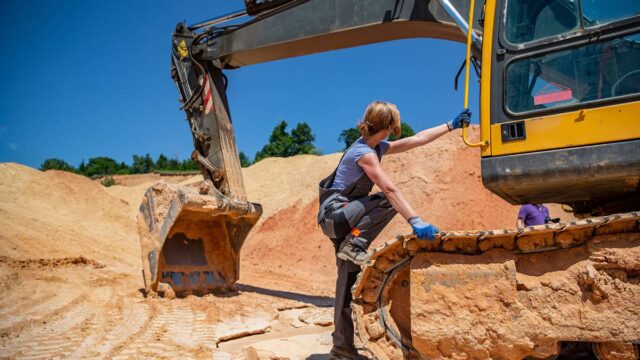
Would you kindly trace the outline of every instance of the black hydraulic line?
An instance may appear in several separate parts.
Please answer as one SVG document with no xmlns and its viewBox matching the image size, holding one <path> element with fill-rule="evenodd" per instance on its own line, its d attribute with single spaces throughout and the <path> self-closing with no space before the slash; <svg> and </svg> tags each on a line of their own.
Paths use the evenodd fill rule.
<svg viewBox="0 0 640 360">
<path fill-rule="evenodd" d="M 226 22 L 240 17 L 246 16 L 247 14 L 246 10 L 242 10 L 234 12 L 216 18 L 210 19 L 187 27 L 191 31 L 197 30 L 202 28 L 211 26 Z"/>
<path fill-rule="evenodd" d="M 458 81 L 462 71 L 464 68 L 466 63 L 464 60 L 456 74 L 454 81 L 454 90 L 457 91 L 458 89 Z M 477 60 L 473 55 L 470 59 L 473 66 L 474 71 L 479 80 L 480 79 L 480 75 L 479 68 L 480 66 Z"/>
<path fill-rule="evenodd" d="M 464 69 L 466 62 L 466 61 L 467 60 L 463 61 L 459 69 L 456 74 L 455 78 L 454 79 L 454 90 L 457 91 L 458 89 L 458 81 L 463 69 Z"/>
<path fill-rule="evenodd" d="M 256 22 L 290 9 L 310 0 L 295 0 L 284 4 L 272 10 L 257 14 L 254 18 L 242 24 L 238 25 L 238 29 L 239 28 L 252 24 Z"/>
<path fill-rule="evenodd" d="M 199 85 L 196 90 L 191 96 L 183 105 L 180 109 L 190 109 L 198 98 L 200 97 L 204 88 L 204 80 L 203 78 L 203 84 Z M 192 62 L 193 63 L 199 68 L 200 72 L 201 73 L 196 72 L 197 78 L 198 78 L 202 75 L 206 75 L 206 72 L 203 66 L 192 56 L 191 58 Z"/>
<path fill-rule="evenodd" d="M 206 31 L 196 36 L 190 46 L 189 53 L 192 55 L 190 56 L 193 64 L 194 63 L 200 72 L 196 71 L 197 78 L 206 75 L 206 71 L 204 67 L 193 55 L 193 46 L 199 44 L 200 40 L 208 36 L 210 31 Z M 202 93 L 204 89 L 204 77 L 203 79 L 203 84 L 199 84 L 198 88 L 196 90 L 188 100 L 184 104 L 181 108 L 184 109 L 188 109 L 192 107 Z"/>
</svg>

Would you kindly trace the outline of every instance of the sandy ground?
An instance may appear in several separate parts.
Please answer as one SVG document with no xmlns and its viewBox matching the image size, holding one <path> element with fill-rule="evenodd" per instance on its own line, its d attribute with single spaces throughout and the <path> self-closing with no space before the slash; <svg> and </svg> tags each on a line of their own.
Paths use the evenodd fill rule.
<svg viewBox="0 0 640 360">
<path fill-rule="evenodd" d="M 223 296 L 190 297 L 183 299 L 145 298 L 139 290 L 142 286 L 140 255 L 135 219 L 142 196 L 147 187 L 159 179 L 156 175 L 121 178 L 118 185 L 107 188 L 84 177 L 57 171 L 41 172 L 21 165 L 9 163 L 0 164 L 0 298 L 0 357 L 32 359 L 67 358 L 94 358 L 327 359 L 331 345 L 333 288 L 335 277 L 333 248 L 315 224 L 318 181 L 333 170 L 341 154 L 322 156 L 300 156 L 284 159 L 266 159 L 243 171 L 248 198 L 264 205 L 264 215 L 245 243 L 241 260 L 241 274 L 237 292 Z M 424 148 L 385 158 L 382 165 L 422 216 L 445 230 L 513 227 L 518 210 L 481 187 L 478 151 L 464 148 L 458 137 L 452 134 Z M 396 218 L 380 236 L 378 242 L 411 230 L 402 219 Z M 173 182 L 193 182 L 196 178 L 169 179 Z M 559 208 L 551 208 L 552 216 L 560 216 Z"/>
</svg>

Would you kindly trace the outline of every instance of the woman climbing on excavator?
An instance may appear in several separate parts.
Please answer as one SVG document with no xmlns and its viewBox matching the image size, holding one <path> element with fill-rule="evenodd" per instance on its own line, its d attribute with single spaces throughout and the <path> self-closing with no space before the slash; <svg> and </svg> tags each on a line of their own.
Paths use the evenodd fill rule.
<svg viewBox="0 0 640 360">
<path fill-rule="evenodd" d="M 336 253 L 336 263 L 338 271 L 334 309 L 334 326 L 332 356 L 339 358 L 356 359 L 360 358 L 353 343 L 353 326 L 350 307 L 351 297 L 350 289 L 354 284 L 361 265 L 368 259 L 367 249 L 377 236 L 398 212 L 409 224 L 418 238 L 429 240 L 434 239 L 439 230 L 433 225 L 422 220 L 406 200 L 381 167 L 380 163 L 382 156 L 404 152 L 429 143 L 470 121 L 471 113 L 467 108 L 452 120 L 440 125 L 421 131 L 413 136 L 393 141 L 384 140 L 391 134 L 399 135 L 401 127 L 400 113 L 394 104 L 380 101 L 375 101 L 366 108 L 363 118 L 358 125 L 361 136 L 346 150 L 335 171 L 320 182 L 320 204 L 318 220 L 324 234 L 330 238 L 334 245 Z M 374 184 L 380 188 L 381 192 L 369 194 Z"/>
</svg>

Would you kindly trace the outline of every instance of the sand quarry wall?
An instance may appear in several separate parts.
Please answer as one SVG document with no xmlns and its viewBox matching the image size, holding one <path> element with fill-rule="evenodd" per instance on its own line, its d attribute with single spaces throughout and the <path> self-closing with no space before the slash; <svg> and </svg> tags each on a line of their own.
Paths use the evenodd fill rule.
<svg viewBox="0 0 640 360">
<path fill-rule="evenodd" d="M 107 188 L 82 176 L 58 171 L 41 172 L 22 165 L 6 163 L 0 165 L 0 256 L 16 259 L 61 258 L 82 256 L 110 266 L 124 267 L 134 274 L 140 270 L 139 244 L 136 231 L 135 216 L 145 189 L 158 179 L 139 177 L 133 181 Z M 288 278 L 305 279 L 314 277 L 323 283 L 322 289 L 330 289 L 334 273 L 333 266 L 334 260 L 332 244 L 322 234 L 316 223 L 318 181 L 334 170 L 341 153 L 322 156 L 305 155 L 289 158 L 269 158 L 242 170 L 249 200 L 263 204 L 264 215 L 245 243 L 242 256 L 241 273 L 249 274 L 276 273 Z M 383 167 L 422 217 L 443 230 L 482 229 L 510 227 L 514 226 L 517 209 L 486 190 L 481 184 L 479 151 L 464 147 L 457 134 L 448 134 L 434 143 L 409 152 L 383 158 Z M 409 225 L 398 215 L 379 237 L 378 242 L 410 231 Z M 557 208 L 552 208 L 552 216 L 562 215 Z M 195 182 L 200 177 L 193 177 L 182 182 Z"/>
</svg>

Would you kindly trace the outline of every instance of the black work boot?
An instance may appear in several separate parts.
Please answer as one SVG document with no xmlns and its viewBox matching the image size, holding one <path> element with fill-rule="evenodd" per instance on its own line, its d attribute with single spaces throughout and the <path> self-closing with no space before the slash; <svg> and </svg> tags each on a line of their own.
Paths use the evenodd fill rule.
<svg viewBox="0 0 640 360">
<path fill-rule="evenodd" d="M 369 360 L 368 358 L 362 355 L 358 354 L 357 349 L 353 348 L 345 348 L 341 347 L 333 346 L 330 352 L 330 360 L 341 360 L 345 359 L 350 360 Z"/>
<path fill-rule="evenodd" d="M 360 247 L 349 242 L 348 240 L 344 240 L 340 245 L 340 248 L 337 254 L 337 258 L 347 261 L 351 261 L 357 265 L 361 265 L 367 261 L 369 257 L 366 251 Z"/>
</svg>

